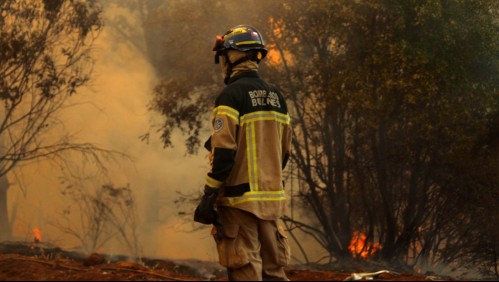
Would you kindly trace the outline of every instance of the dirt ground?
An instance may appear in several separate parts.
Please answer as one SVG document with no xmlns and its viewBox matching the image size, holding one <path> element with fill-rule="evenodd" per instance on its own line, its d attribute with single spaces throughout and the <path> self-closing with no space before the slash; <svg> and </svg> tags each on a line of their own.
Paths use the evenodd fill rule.
<svg viewBox="0 0 499 282">
<path fill-rule="evenodd" d="M 133 262 L 118 258 L 111 261 L 103 254 L 94 254 L 85 257 L 77 253 L 66 252 L 57 248 L 45 248 L 29 246 L 29 244 L 9 243 L 0 243 L 0 280 L 5 281 L 133 281 L 220 281 L 227 280 L 226 274 L 223 268 L 214 266 L 207 262 L 198 261 L 189 265 L 171 260 L 159 259 L 145 259 L 140 263 Z M 441 281 L 448 281 L 455 280 L 448 277 L 427 276 L 389 272 L 378 273 L 366 278 L 361 277 L 363 272 L 329 271 L 313 269 L 309 269 L 302 267 L 291 267 L 286 270 L 290 281 L 333 281 L 356 280 L 401 281 L 422 281 L 426 280 Z"/>
</svg>

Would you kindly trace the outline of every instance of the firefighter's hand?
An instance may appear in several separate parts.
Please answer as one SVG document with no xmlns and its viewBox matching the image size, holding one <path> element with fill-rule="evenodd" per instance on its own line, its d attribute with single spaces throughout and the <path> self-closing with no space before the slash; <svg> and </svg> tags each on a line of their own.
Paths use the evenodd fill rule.
<svg viewBox="0 0 499 282">
<path fill-rule="evenodd" d="M 214 208 L 215 203 L 217 199 L 218 194 L 218 190 L 209 187 L 205 187 L 203 196 L 194 213 L 194 221 L 204 224 L 215 224 L 217 220 L 217 214 Z"/>
</svg>

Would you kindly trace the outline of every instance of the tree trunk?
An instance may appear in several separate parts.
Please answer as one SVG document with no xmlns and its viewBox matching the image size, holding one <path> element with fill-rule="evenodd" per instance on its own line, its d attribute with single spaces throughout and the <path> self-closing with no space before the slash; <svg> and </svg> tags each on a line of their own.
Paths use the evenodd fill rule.
<svg viewBox="0 0 499 282">
<path fill-rule="evenodd" d="M 0 174 L 0 241 L 6 241 L 11 239 L 11 228 L 10 224 L 7 204 L 9 184 L 7 177 L 7 171 L 2 170 Z M 4 132 L 0 132 L 0 156 L 3 160 L 7 151 L 5 144 L 6 144 L 5 140 L 6 140 Z M 5 119 L 5 114 L 3 108 L 0 115 Z"/>
<path fill-rule="evenodd" d="M 4 241 L 12 239 L 11 238 L 11 228 L 8 215 L 7 202 L 7 194 L 9 186 L 9 183 L 5 174 L 4 176 L 0 176 L 0 241 Z"/>
</svg>

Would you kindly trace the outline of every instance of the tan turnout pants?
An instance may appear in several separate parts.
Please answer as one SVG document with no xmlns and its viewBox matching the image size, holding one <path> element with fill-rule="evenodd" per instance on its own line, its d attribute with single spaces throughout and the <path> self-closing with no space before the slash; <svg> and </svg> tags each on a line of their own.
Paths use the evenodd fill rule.
<svg viewBox="0 0 499 282">
<path fill-rule="evenodd" d="M 250 213 L 234 208 L 222 207 L 218 209 L 224 228 L 225 237 L 219 241 L 216 240 L 220 264 L 227 268 L 229 281 L 289 281 L 283 268 L 288 265 L 290 260 L 290 250 L 287 237 L 283 228 L 279 226 L 277 220 L 262 220 Z M 213 228 L 212 235 L 216 235 L 216 228 Z"/>
</svg>

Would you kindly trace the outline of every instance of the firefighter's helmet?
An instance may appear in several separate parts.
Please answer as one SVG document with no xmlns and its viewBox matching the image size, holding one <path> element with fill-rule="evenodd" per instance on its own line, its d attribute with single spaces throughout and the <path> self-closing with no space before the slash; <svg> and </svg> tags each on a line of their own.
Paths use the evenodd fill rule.
<svg viewBox="0 0 499 282">
<path fill-rule="evenodd" d="M 250 53 L 252 54 L 252 59 L 258 62 L 264 58 L 267 54 L 267 50 L 265 47 L 263 39 L 259 31 L 255 28 L 251 26 L 247 25 L 239 25 L 230 29 L 222 36 L 216 36 L 215 46 L 213 47 L 213 51 L 215 51 L 215 63 L 218 64 L 219 62 L 219 56 L 221 56 L 225 50 L 232 49 Z"/>
</svg>

